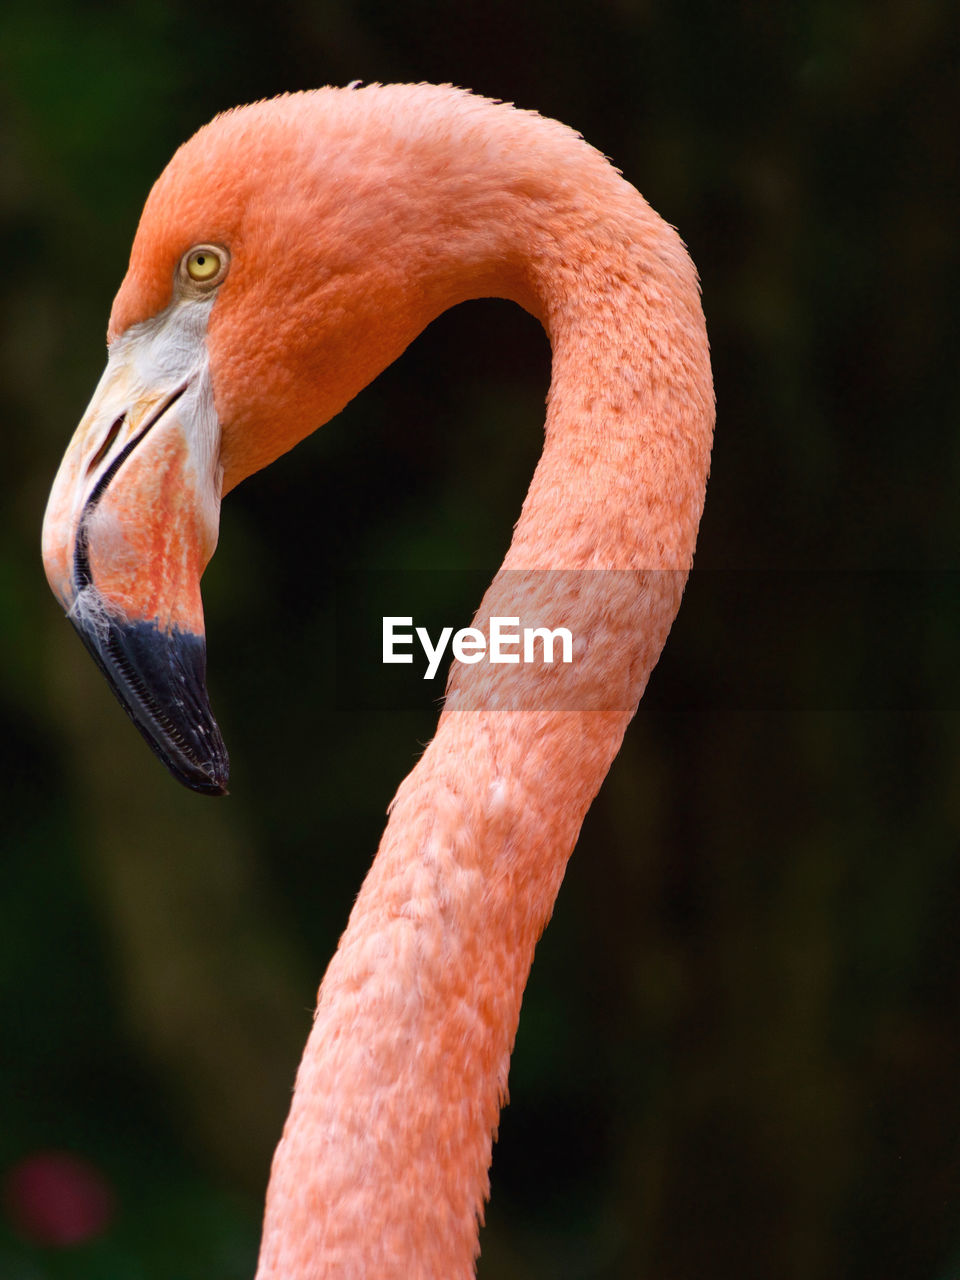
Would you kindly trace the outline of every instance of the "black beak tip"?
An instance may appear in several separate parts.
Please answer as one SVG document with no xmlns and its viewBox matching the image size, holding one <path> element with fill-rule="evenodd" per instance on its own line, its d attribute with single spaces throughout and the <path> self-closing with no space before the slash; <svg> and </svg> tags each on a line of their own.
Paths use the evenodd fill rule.
<svg viewBox="0 0 960 1280">
<path fill-rule="evenodd" d="M 183 785 L 200 794 L 215 796 L 228 796 L 229 764 L 226 751 L 221 740 L 220 750 L 216 758 L 201 762 L 184 758 L 181 752 L 176 758 L 168 751 L 164 750 L 148 735 L 144 734 L 150 746 L 167 767 L 172 776 Z M 211 714 L 210 723 L 219 735 L 219 729 Z"/>
<path fill-rule="evenodd" d="M 219 796 L 228 794 L 229 760 L 222 736 L 210 707 L 206 686 L 205 638 L 184 631 L 164 632 L 151 622 L 126 622 L 107 615 L 103 609 L 74 609 L 69 617 L 123 707 L 149 745 L 177 781 L 198 793 Z"/>
</svg>

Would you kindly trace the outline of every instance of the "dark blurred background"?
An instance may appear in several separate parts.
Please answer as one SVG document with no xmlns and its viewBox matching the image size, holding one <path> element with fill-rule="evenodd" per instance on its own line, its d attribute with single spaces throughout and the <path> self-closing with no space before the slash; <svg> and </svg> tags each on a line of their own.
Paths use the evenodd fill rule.
<svg viewBox="0 0 960 1280">
<path fill-rule="evenodd" d="M 102 368 L 104 327 L 147 189 L 178 143 L 220 109 L 283 91 L 357 79 L 450 81 L 563 119 L 609 155 L 685 238 L 702 275 L 720 412 L 698 563 L 666 655 L 582 835 L 528 988 L 494 1168 L 480 1280 L 955 1278 L 960 1272 L 960 892 L 957 641 L 960 448 L 956 308 L 958 10 L 953 0 L 816 0 L 786 5 L 649 0 L 431 5 L 422 0 L 82 3 L 6 0 L 0 12 L 0 394 L 4 458 L 0 576 L 0 1152 L 2 1280 L 230 1280 L 253 1275 L 262 1194 L 318 983 L 380 834 L 387 802 L 433 730 L 435 703 L 383 711 L 333 695 L 323 661 L 338 571 L 495 567 L 505 548 L 538 452 L 550 353 L 536 322 L 506 302 L 475 302 L 445 316 L 338 419 L 226 501 L 219 550 L 205 580 L 212 697 L 233 756 L 232 797 L 216 803 L 181 792 L 142 745 L 64 622 L 43 581 L 37 545 L 47 487 Z"/>
</svg>

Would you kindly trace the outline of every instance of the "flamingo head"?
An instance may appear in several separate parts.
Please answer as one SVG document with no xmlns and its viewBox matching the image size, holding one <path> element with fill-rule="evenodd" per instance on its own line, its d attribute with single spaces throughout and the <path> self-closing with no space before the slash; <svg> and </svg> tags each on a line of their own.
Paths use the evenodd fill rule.
<svg viewBox="0 0 960 1280">
<path fill-rule="evenodd" d="M 398 169 L 387 91 L 320 90 L 231 111 L 204 128 L 177 152 L 149 195 L 109 323 L 107 367 L 61 464 L 47 507 L 43 538 L 44 563 L 51 587 L 138 729 L 178 780 L 200 792 L 223 794 L 229 761 L 205 688 L 205 639 L 199 579 L 217 544 L 220 496 L 322 424 L 399 354 L 420 329 L 454 299 L 443 273 L 431 272 L 437 244 L 412 225 L 402 186 L 425 178 L 406 158 Z"/>
</svg>

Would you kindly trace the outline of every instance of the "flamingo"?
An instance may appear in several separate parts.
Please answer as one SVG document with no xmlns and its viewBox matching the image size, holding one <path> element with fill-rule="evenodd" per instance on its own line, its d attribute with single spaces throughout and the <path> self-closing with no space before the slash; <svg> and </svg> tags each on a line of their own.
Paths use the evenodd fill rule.
<svg viewBox="0 0 960 1280">
<path fill-rule="evenodd" d="M 509 615 L 571 622 L 579 646 L 572 667 L 454 663 L 435 737 L 393 799 L 384 836 L 325 977 L 268 1188 L 257 1280 L 468 1280 L 475 1272 L 491 1155 L 526 978 L 584 817 L 617 751 L 679 606 L 702 512 L 714 421 L 712 377 L 696 272 L 679 237 L 599 153 L 561 123 L 447 86 L 375 85 L 297 93 L 222 113 L 179 149 L 149 194 L 109 322 L 107 367 L 52 485 L 42 541 L 49 584 L 139 730 L 178 780 L 203 793 L 225 792 L 229 761 L 208 701 L 200 577 L 216 546 L 221 496 L 330 419 L 445 309 L 476 296 L 505 296 L 540 318 L 553 347 L 544 447 L 502 568 L 482 601 L 475 626 Z"/>
</svg>

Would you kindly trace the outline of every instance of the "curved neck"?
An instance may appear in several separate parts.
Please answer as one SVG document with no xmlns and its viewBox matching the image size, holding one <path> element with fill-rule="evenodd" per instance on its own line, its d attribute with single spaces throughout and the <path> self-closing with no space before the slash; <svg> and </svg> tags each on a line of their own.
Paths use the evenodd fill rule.
<svg viewBox="0 0 960 1280">
<path fill-rule="evenodd" d="M 391 805 L 389 825 L 320 991 L 315 1024 L 299 1071 L 293 1106 L 272 1170 L 258 1280 L 317 1280 L 321 1277 L 467 1279 L 473 1275 L 491 1154 L 526 977 L 586 810 L 608 769 L 674 616 L 693 553 L 708 465 L 713 409 L 709 362 L 695 274 L 678 238 L 598 155 L 563 127 L 487 104 L 488 112 L 510 123 L 512 147 L 484 150 L 480 177 L 447 212 L 446 257 L 407 268 L 426 272 L 425 309 L 494 291 L 520 301 L 544 320 L 555 358 L 543 449 L 504 567 L 482 603 L 479 616 L 570 606 L 583 623 L 583 660 L 571 686 L 549 704 L 515 677 L 519 702 L 496 702 L 504 670 L 488 685 L 455 677 L 435 738 Z"/>
</svg>

